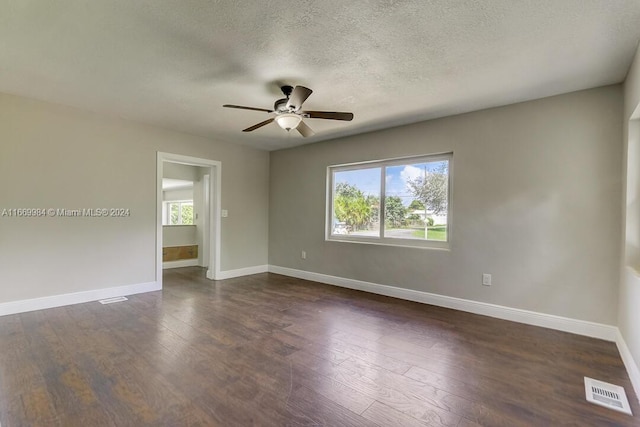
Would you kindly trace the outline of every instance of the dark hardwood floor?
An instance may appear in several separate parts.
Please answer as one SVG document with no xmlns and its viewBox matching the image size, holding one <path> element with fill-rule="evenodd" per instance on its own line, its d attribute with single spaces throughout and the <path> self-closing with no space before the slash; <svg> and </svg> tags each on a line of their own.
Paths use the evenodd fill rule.
<svg viewBox="0 0 640 427">
<path fill-rule="evenodd" d="M 105 305 L 91 303 L 0 317 L 0 422 L 2 426 L 281 426 L 304 425 L 349 426 L 640 426 L 640 407 L 614 343 L 270 274 L 213 282 L 205 279 L 201 268 L 184 268 L 165 272 L 164 291 L 131 296 L 127 302 Z M 583 376 L 623 385 L 627 393 L 635 418 L 585 402 Z"/>
</svg>

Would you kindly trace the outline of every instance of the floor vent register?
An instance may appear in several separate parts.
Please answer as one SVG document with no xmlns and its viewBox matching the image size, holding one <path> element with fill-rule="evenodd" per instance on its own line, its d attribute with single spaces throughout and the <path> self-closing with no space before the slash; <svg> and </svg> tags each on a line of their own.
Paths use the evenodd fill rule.
<svg viewBox="0 0 640 427">
<path fill-rule="evenodd" d="M 590 378 L 584 376 L 586 399 L 590 402 L 605 407 L 621 412 L 632 415 L 631 409 L 624 389 L 623 387 L 600 381 Z"/>
<path fill-rule="evenodd" d="M 125 297 L 124 296 L 120 297 L 116 297 L 99 300 L 100 303 L 104 305 L 104 304 L 108 304 L 126 301 L 129 300 Z"/>
</svg>

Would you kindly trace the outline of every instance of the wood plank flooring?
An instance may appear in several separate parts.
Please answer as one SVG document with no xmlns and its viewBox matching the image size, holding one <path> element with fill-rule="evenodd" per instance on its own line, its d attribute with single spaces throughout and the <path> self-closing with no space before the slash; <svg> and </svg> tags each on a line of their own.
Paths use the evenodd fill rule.
<svg viewBox="0 0 640 427">
<path fill-rule="evenodd" d="M 206 281 L 202 268 L 186 268 L 166 271 L 163 291 L 131 296 L 127 302 L 105 305 L 90 303 L 0 317 L 0 425 L 5 426 L 452 426 L 640 426 L 640 407 L 614 343 L 270 274 L 263 274 L 217 282 Z M 624 386 L 635 414 L 634 418 L 585 402 L 583 376 L 587 376 Z"/>
</svg>

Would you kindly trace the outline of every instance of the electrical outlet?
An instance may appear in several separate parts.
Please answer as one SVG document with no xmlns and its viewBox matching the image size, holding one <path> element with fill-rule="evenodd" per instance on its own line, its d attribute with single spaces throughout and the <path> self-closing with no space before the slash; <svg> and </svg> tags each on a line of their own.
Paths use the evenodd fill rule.
<svg viewBox="0 0 640 427">
<path fill-rule="evenodd" d="M 487 286 L 491 286 L 492 277 L 491 274 L 482 273 L 482 285 Z"/>
<path fill-rule="evenodd" d="M 222 209 L 221 212 L 221 217 L 225 217 L 224 218 L 228 217 L 228 210 L 224 209 Z"/>
<path fill-rule="evenodd" d="M 301 257 L 302 259 L 306 259 L 307 257 L 306 251 L 302 250 L 304 251 L 301 251 Z"/>
</svg>

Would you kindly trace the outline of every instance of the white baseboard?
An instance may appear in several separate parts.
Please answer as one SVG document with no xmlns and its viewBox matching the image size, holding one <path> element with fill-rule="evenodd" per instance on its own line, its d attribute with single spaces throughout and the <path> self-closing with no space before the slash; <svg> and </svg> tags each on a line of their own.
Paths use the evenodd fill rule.
<svg viewBox="0 0 640 427">
<path fill-rule="evenodd" d="M 640 402 L 640 369 L 638 365 L 634 359 L 620 331 L 618 329 L 616 339 L 616 343 L 623 362 L 627 371 L 639 402 Z"/>
<path fill-rule="evenodd" d="M 185 260 L 169 261 L 163 262 L 162 267 L 163 269 L 167 269 L 185 267 L 198 266 L 198 259 L 189 259 Z"/>
<path fill-rule="evenodd" d="M 269 271 L 269 265 L 262 265 L 258 266 L 247 267 L 233 270 L 220 271 L 215 280 L 221 280 L 250 275 L 255 274 L 264 273 Z"/>
<path fill-rule="evenodd" d="M 94 301 L 107 298 L 132 295 L 142 293 L 160 290 L 163 288 L 159 282 L 149 282 L 137 284 L 79 292 L 50 296 L 38 298 L 0 303 L 0 316 L 32 311 L 69 305 Z"/>
<path fill-rule="evenodd" d="M 0 303 L 0 316 L 32 311 L 94 301 L 107 298 L 131 295 L 141 293 L 160 290 L 162 289 L 161 284 L 156 282 L 145 283 L 65 294 L 44 297 L 25 300 L 13 301 L 5 303 Z M 268 265 L 262 265 L 224 271 L 220 272 L 218 277 L 214 280 L 220 280 L 268 272 Z M 163 269 L 193 266 L 197 266 L 197 259 L 192 260 L 183 260 L 167 262 L 163 263 Z M 206 274 L 208 278 L 211 270 L 209 270 Z"/>
<path fill-rule="evenodd" d="M 269 265 L 269 272 L 367 292 L 388 296 L 411 301 L 424 303 L 521 323 L 548 328 L 601 339 L 609 341 L 616 341 L 617 327 L 608 325 L 558 316 L 492 304 L 408 289 L 351 279 L 277 266 Z"/>
</svg>

